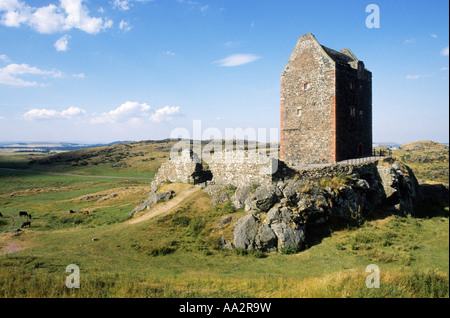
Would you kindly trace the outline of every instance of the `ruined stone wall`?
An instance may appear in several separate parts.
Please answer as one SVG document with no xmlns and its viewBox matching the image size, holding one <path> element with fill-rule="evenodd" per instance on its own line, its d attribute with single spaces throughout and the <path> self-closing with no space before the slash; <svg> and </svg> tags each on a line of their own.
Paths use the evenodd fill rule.
<svg viewBox="0 0 450 318">
<path fill-rule="evenodd" d="M 152 187 L 156 187 L 161 183 L 165 181 L 175 182 L 190 183 L 194 182 L 193 176 L 197 171 L 202 170 L 202 165 L 194 161 L 191 151 L 187 149 L 182 151 L 182 152 L 179 156 L 171 158 L 167 161 L 162 164 L 154 178 L 152 182 Z"/>
<path fill-rule="evenodd" d="M 166 181 L 188 183 L 200 183 L 204 181 L 198 182 L 200 175 L 207 173 L 212 175 L 212 182 L 217 184 L 238 186 L 245 185 L 259 185 L 272 183 L 273 173 L 277 172 L 279 161 L 264 155 L 260 155 L 255 151 L 216 151 L 213 156 L 202 161 L 189 150 L 184 150 L 181 155 L 170 159 L 162 164 L 152 183 L 152 187 L 155 187 L 162 182 Z"/>
<path fill-rule="evenodd" d="M 291 165 L 300 165 L 312 163 L 325 163 L 335 161 L 335 116 L 334 112 L 335 100 L 335 65 L 332 59 L 328 57 L 313 35 L 307 34 L 300 38 L 281 76 L 281 118 L 280 159 Z"/>
<path fill-rule="evenodd" d="M 256 185 L 268 184 L 272 182 L 272 174 L 278 170 L 278 160 L 263 155 L 259 155 L 255 152 L 239 151 L 223 151 L 214 153 L 215 159 L 208 163 L 208 167 L 211 172 L 213 177 L 212 181 L 217 184 L 232 185 L 238 187 L 244 185 Z"/>
</svg>

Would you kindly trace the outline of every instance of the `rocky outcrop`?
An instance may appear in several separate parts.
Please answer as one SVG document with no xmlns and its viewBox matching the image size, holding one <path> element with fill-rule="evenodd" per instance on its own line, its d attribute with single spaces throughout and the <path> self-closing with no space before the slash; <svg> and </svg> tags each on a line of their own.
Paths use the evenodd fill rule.
<svg viewBox="0 0 450 318">
<path fill-rule="evenodd" d="M 276 184 L 262 185 L 251 191 L 247 188 L 239 187 L 233 196 L 231 202 L 238 208 L 244 207 L 248 214 L 237 221 L 234 231 L 234 247 L 241 249 L 257 249 L 265 251 L 282 251 L 286 249 L 300 250 L 304 248 L 306 240 L 318 229 L 329 229 L 331 225 L 340 222 L 350 223 L 359 222 L 378 209 L 399 215 L 415 215 L 416 207 L 423 200 L 416 177 L 407 166 L 390 160 L 385 160 L 359 166 L 335 167 L 330 169 L 341 169 L 339 173 L 332 174 L 329 169 L 322 169 L 325 173 L 320 178 L 320 171 L 310 171 L 309 174 L 315 174 L 318 178 L 302 177 L 290 178 L 286 180 L 280 180 Z"/>
<path fill-rule="evenodd" d="M 150 210 L 153 204 L 170 200 L 170 199 L 174 196 L 175 192 L 171 190 L 165 192 L 157 193 L 158 188 L 153 188 L 146 200 L 132 211 L 131 216 L 133 216 L 137 213 L 144 210 Z"/>
</svg>

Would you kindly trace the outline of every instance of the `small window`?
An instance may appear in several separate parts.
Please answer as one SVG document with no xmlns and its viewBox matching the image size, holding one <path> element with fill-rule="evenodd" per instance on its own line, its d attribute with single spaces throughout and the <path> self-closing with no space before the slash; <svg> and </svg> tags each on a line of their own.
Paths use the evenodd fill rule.
<svg viewBox="0 0 450 318">
<path fill-rule="evenodd" d="M 297 108 L 297 116 L 300 117 L 301 115 L 301 108 Z"/>
<path fill-rule="evenodd" d="M 351 81 L 349 85 L 351 90 L 354 90 L 355 88 L 355 84 L 352 80 L 352 83 Z"/>
<path fill-rule="evenodd" d="M 356 107 L 352 106 L 350 108 L 350 115 L 351 117 L 355 117 L 356 115 Z"/>
<path fill-rule="evenodd" d="M 303 90 L 308 90 L 310 87 L 310 83 L 306 82 L 304 83 L 303 84 Z"/>
</svg>

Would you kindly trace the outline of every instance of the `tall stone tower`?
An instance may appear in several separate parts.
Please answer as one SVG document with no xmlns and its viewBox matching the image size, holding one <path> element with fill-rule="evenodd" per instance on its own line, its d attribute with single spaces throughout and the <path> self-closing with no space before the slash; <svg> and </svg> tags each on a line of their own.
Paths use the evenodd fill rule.
<svg viewBox="0 0 450 318">
<path fill-rule="evenodd" d="M 372 155 L 372 75 L 349 49 L 344 49 L 338 52 L 321 45 L 311 33 L 300 37 L 281 75 L 281 108 L 280 159 L 289 165 L 295 166 L 319 163 L 330 163 L 353 158 L 368 156 Z"/>
</svg>

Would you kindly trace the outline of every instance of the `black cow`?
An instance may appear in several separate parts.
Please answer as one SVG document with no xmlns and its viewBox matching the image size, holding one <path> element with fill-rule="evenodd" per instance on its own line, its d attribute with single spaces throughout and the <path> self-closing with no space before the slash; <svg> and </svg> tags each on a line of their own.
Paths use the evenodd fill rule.
<svg viewBox="0 0 450 318">
<path fill-rule="evenodd" d="M 19 214 L 20 217 L 25 216 L 23 217 L 28 217 L 28 213 L 24 211 L 20 211 Z"/>
<path fill-rule="evenodd" d="M 3 217 L 3 215 L 0 211 L 0 217 Z"/>
<path fill-rule="evenodd" d="M 26 226 L 30 227 L 31 226 L 31 222 L 30 221 L 26 221 L 25 223 L 24 221 L 21 227 L 22 228 L 26 227 Z"/>
</svg>

